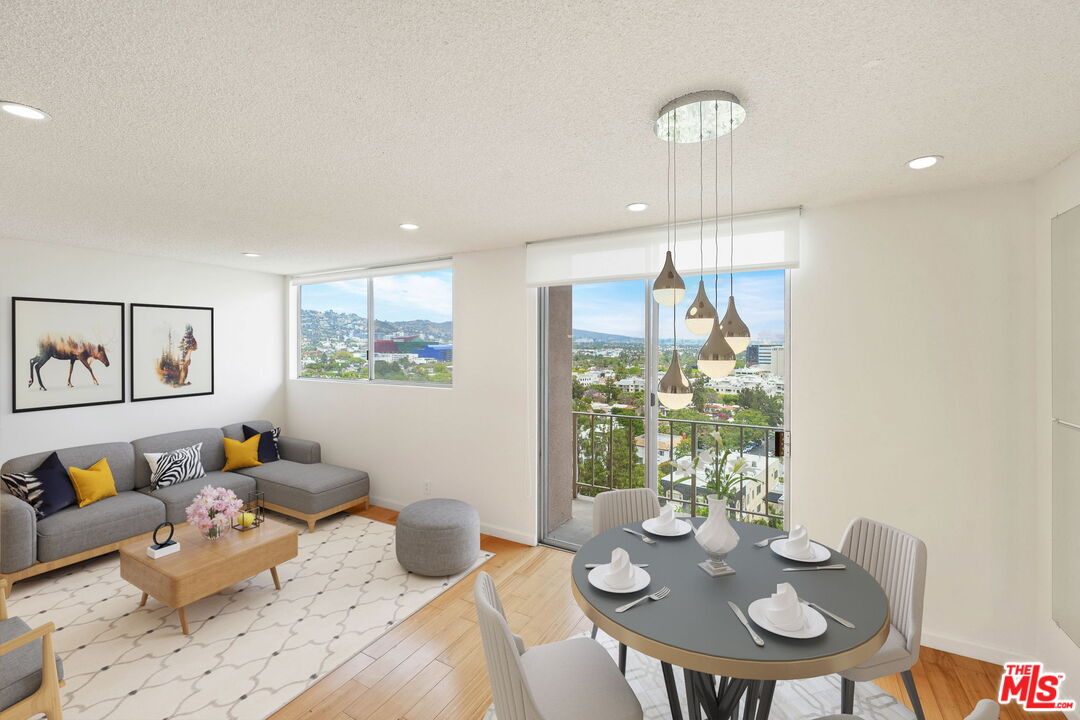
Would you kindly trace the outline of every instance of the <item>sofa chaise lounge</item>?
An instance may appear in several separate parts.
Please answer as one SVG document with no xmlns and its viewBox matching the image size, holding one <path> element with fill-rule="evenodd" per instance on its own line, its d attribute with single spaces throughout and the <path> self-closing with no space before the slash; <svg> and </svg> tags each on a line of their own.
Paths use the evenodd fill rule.
<svg viewBox="0 0 1080 720">
<path fill-rule="evenodd" d="M 251 421 L 219 428 L 196 429 L 146 437 L 130 442 L 114 442 L 60 449 L 56 451 L 64 466 L 85 467 L 105 457 L 112 472 L 118 494 L 82 507 L 72 506 L 39 520 L 31 506 L 0 487 L 0 578 L 13 582 L 116 550 L 122 542 L 153 530 L 165 520 L 176 524 L 185 522 L 185 509 L 203 487 L 210 485 L 232 489 L 243 501 L 254 489 L 264 494 L 265 508 L 305 521 L 312 531 L 317 520 L 352 507 L 367 507 L 370 481 L 366 472 L 321 463 L 321 446 L 316 442 L 282 436 L 278 438 L 279 461 L 230 472 L 220 472 L 225 463 L 223 437 L 243 440 L 243 424 L 265 433 L 274 427 L 267 421 Z M 167 451 L 200 443 L 205 477 L 157 489 L 150 488 L 151 469 L 142 454 Z M 7 460 L 0 469 L 0 473 L 31 472 L 52 453 L 40 452 Z"/>
</svg>

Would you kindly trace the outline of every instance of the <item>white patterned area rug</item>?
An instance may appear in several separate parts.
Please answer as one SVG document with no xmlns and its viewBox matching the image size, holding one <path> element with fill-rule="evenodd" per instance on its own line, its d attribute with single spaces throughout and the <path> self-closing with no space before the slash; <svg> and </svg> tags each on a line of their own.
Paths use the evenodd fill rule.
<svg viewBox="0 0 1080 720">
<path fill-rule="evenodd" d="M 56 624 L 55 649 L 63 660 L 66 686 L 61 689 L 64 716 L 76 720 L 167 720 L 253 720 L 266 717 L 435 598 L 494 555 L 485 552 L 468 572 L 451 577 L 429 578 L 408 573 L 395 559 L 394 526 L 345 513 L 321 521 L 314 532 L 300 534 L 298 558 L 278 567 L 284 589 L 276 591 L 268 571 L 187 607 L 191 636 L 182 635 L 176 612 L 151 598 L 143 609 L 137 606 L 142 592 L 119 577 L 119 558 L 115 553 L 42 577 L 15 584 L 9 610 L 34 626 L 50 621 Z M 288 521 L 302 531 L 306 525 L 275 515 L 274 520 Z"/>
<path fill-rule="evenodd" d="M 836 674 L 822 677 L 795 681 L 782 681 L 777 683 L 769 720 L 813 720 L 840 712 L 840 679 Z M 627 663 L 627 679 L 643 707 L 645 720 L 670 720 L 671 716 L 659 661 L 629 649 Z M 900 702 L 872 682 L 856 683 L 855 715 L 864 720 L 915 720 L 914 714 Z M 597 638 L 613 658 L 617 662 L 618 642 L 600 631 Z M 680 699 L 685 713 L 686 703 L 681 669 L 675 668 Z M 484 720 L 496 720 L 495 712 L 491 708 Z"/>
</svg>

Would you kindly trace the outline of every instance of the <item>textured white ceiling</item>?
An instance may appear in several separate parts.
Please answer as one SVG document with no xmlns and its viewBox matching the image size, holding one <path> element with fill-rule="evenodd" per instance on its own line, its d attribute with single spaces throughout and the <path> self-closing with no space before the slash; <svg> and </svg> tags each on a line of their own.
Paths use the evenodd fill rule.
<svg viewBox="0 0 1080 720">
<path fill-rule="evenodd" d="M 737 211 L 837 201 L 1031 178 L 1080 147 L 1080 13 L 1076 0 L 706 1 L 326 1 L 212 0 L 171 2 L 6 0 L 0 6 L 0 97 L 42 107 L 54 118 L 37 124 L 0 114 L 0 235 L 179 258 L 277 272 L 296 272 L 431 256 L 664 221 L 664 145 L 650 133 L 656 110 L 674 96 L 709 87 L 741 95 L 750 117 L 735 135 Z M 685 147 L 680 157 L 684 220 L 696 213 L 697 147 Z M 942 154 L 946 161 L 930 171 L 910 172 L 903 162 L 923 154 Z M 652 204 L 644 214 L 623 209 L 634 200 Z M 398 230 L 404 220 L 421 224 L 418 233 Z"/>
</svg>

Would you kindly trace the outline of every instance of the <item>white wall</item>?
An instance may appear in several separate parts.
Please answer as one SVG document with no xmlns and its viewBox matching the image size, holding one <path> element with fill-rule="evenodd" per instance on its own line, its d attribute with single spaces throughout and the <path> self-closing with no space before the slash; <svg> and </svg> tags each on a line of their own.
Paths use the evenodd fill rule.
<svg viewBox="0 0 1080 720">
<path fill-rule="evenodd" d="M 1051 260 L 1051 221 L 1053 217 L 1080 204 L 1080 153 L 1076 153 L 1036 182 L 1034 223 L 1037 285 L 1036 368 L 1038 373 L 1036 413 L 1033 424 L 1036 429 L 1037 481 L 1034 490 L 1038 507 L 1047 509 L 1052 501 L 1051 382 L 1051 302 L 1050 264 Z M 1053 622 L 1051 614 L 1051 523 L 1041 521 L 1048 515 L 1041 513 L 1032 519 L 1039 549 L 1033 560 L 1037 568 L 1036 640 L 1038 656 L 1051 670 L 1067 674 L 1065 697 L 1080 701 L 1080 648 Z"/>
<path fill-rule="evenodd" d="M 129 440 L 151 434 L 197 427 L 218 426 L 246 419 L 263 418 L 284 422 L 284 366 L 285 308 L 283 279 L 278 275 L 232 270 L 205 265 L 18 240 L 0 239 L 0 369 L 0 461 L 26 453 L 88 443 Z M 208 396 L 12 414 L 10 298 L 14 296 L 209 306 L 215 308 L 215 395 Z"/>
<path fill-rule="evenodd" d="M 1032 422 L 1035 411 L 1035 261 L 1032 245 L 1033 194 L 1030 185 L 1013 185 L 806 209 L 802 233 L 800 267 L 792 273 L 791 326 L 792 521 L 805 523 L 817 537 L 837 542 L 850 518 L 858 513 L 903 528 L 926 541 L 929 559 L 923 643 L 971 656 L 997 661 L 1035 653 L 1036 530 L 1046 506 L 1038 491 Z"/>
<path fill-rule="evenodd" d="M 483 532 L 526 543 L 536 543 L 535 412 L 536 360 L 535 327 L 535 294 L 524 286 L 524 247 L 456 255 L 454 259 L 454 385 L 448 388 L 291 379 L 287 382 L 288 433 L 322 441 L 325 461 L 365 469 L 371 476 L 371 497 L 374 504 L 395 509 L 426 497 L 452 497 L 468 502 L 479 510 Z"/>
</svg>

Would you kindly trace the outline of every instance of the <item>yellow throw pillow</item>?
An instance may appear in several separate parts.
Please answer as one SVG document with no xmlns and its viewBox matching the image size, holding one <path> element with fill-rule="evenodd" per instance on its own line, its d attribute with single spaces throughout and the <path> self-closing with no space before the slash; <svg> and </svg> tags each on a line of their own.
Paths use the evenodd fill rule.
<svg viewBox="0 0 1080 720">
<path fill-rule="evenodd" d="M 224 438 L 224 448 L 226 456 L 226 462 L 222 472 L 261 465 L 258 459 L 259 435 L 256 435 L 243 442 L 228 438 Z"/>
<path fill-rule="evenodd" d="M 114 479 L 106 458 L 103 458 L 86 470 L 75 467 L 68 468 L 70 478 L 74 488 L 79 507 L 83 507 L 100 500 L 117 495 Z"/>
</svg>

